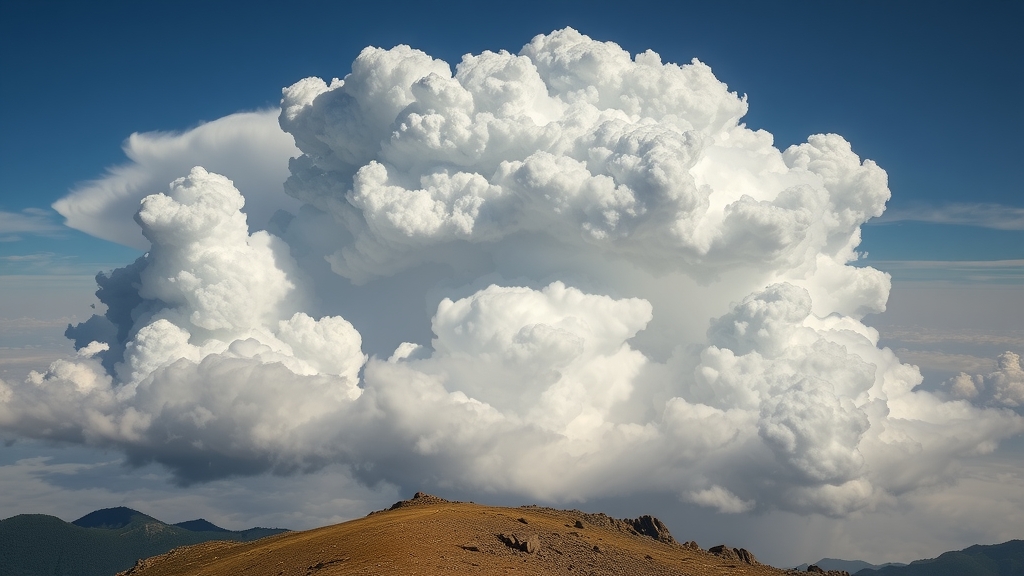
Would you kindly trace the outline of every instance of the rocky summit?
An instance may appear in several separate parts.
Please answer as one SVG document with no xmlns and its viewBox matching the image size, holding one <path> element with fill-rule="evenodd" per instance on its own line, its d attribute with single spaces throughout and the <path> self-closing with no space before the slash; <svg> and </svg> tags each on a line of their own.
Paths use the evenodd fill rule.
<svg viewBox="0 0 1024 576">
<path fill-rule="evenodd" d="M 693 542 L 677 543 L 661 521 L 651 516 L 620 520 L 605 515 L 533 506 L 509 508 L 450 501 L 418 492 L 413 498 L 359 519 L 318 529 L 279 535 L 251 543 L 215 542 L 179 548 L 160 556 L 141 561 L 120 576 L 204 575 L 209 576 L 304 576 L 410 574 L 425 576 L 459 574 L 603 575 L 607 576 L 660 575 L 710 576 L 731 574 L 760 575 L 790 575 L 807 573 L 780 569 L 759 563 L 748 550 L 721 545 L 705 550 Z M 839 572 L 826 572 L 831 576 L 847 575 Z"/>
</svg>

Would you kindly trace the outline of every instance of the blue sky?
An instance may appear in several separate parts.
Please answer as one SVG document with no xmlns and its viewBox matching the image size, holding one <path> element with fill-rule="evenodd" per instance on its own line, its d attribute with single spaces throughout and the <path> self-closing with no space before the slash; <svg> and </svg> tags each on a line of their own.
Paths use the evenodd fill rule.
<svg viewBox="0 0 1024 576">
<path fill-rule="evenodd" d="M 0 383 L 18 381 L 73 351 L 62 330 L 94 313 L 94 273 L 127 265 L 143 252 L 69 228 L 50 205 L 129 163 L 122 148 L 131 134 L 177 142 L 180 134 L 233 114 L 278 108 L 282 89 L 307 76 L 343 77 L 363 47 L 408 44 L 455 66 L 464 54 L 505 49 L 514 53 L 536 36 L 569 26 L 597 40 L 615 42 L 633 55 L 651 48 L 666 62 L 703 61 L 728 88 L 748 97 L 747 127 L 769 131 L 779 149 L 805 142 L 810 134 L 837 133 L 886 171 L 892 196 L 884 215 L 861 226 L 863 263 L 890 273 L 894 282 L 886 311 L 864 320 L 900 358 L 921 368 L 923 389 L 945 394 L 961 371 L 988 383 L 998 373 L 997 354 L 1024 353 L 1024 102 L 1024 4 L 1017 2 L 745 2 L 404 2 L 374 3 L 310 2 L 293 7 L 261 2 L 103 2 L 101 6 L 62 2 L 0 0 L 0 300 Z M 568 498 L 572 505 L 628 516 L 661 509 L 675 534 L 707 546 L 734 539 L 773 563 L 793 565 L 826 556 L 902 562 L 975 543 L 996 543 L 1024 519 L 1024 442 L 1018 433 L 993 452 L 943 461 L 966 472 L 939 492 L 909 490 L 844 517 L 789 508 L 751 508 L 731 492 L 720 507 L 743 511 L 722 514 L 699 503 L 722 493 L 709 489 L 691 498 L 659 492 Z M 230 528 L 272 524 L 300 528 L 351 518 L 388 504 L 411 488 L 389 476 L 375 484 L 335 463 L 307 476 L 237 475 L 184 487 L 173 470 L 135 452 L 132 466 L 125 465 L 128 449 L 50 443 L 30 434 L 0 451 L 0 517 L 39 511 L 70 519 L 96 508 L 125 504 L 174 523 L 201 515 Z M 387 321 L 441 300 L 435 290 L 424 295 L 393 286 L 375 296 L 402 298 Z M 316 315 L 343 314 L 364 333 L 364 353 L 387 357 L 360 323 L 370 313 L 327 304 Z M 525 495 L 477 487 L 447 496 L 521 504 Z M 310 273 L 318 289 L 366 297 L 358 290 L 314 267 Z M 466 283 L 452 299 L 485 286 L 492 274 Z M 317 508 L 309 500 L 327 489 L 341 495 Z M 151 192 L 166 192 L 168 178 L 159 173 Z M 402 281 L 438 281 L 413 270 Z M 1005 522 L 987 525 L 991 511 L 1005 514 Z M 293 255 L 301 243 L 292 229 Z M 423 321 L 416 335 L 429 334 Z"/>
</svg>

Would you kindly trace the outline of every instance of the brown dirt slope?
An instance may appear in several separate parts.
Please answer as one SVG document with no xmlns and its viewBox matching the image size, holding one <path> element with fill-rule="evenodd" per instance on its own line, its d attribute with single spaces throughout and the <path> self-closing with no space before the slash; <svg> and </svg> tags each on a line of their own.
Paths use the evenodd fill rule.
<svg viewBox="0 0 1024 576">
<path fill-rule="evenodd" d="M 717 555 L 700 549 L 695 543 L 677 544 L 660 522 L 649 516 L 634 520 L 616 520 L 604 515 L 536 507 L 506 508 L 448 501 L 421 493 L 386 510 L 337 525 L 301 532 L 291 532 L 248 543 L 212 542 L 177 549 L 139 563 L 122 576 L 162 576 L 183 575 L 228 576 L 437 575 L 463 574 L 498 575 L 680 575 L 707 576 L 723 574 L 774 575 L 794 573 L 759 564 L 747 551 L 725 548 Z"/>
</svg>

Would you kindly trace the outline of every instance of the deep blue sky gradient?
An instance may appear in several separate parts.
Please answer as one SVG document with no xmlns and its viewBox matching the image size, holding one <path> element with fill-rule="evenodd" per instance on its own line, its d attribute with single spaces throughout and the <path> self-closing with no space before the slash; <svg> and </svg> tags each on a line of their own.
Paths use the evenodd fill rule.
<svg viewBox="0 0 1024 576">
<path fill-rule="evenodd" d="M 633 54 L 651 47 L 666 61 L 682 63 L 699 57 L 732 89 L 749 95 L 748 126 L 772 131 L 781 149 L 818 132 L 840 132 L 862 157 L 876 160 L 889 173 L 893 208 L 917 202 L 984 202 L 1024 206 L 1024 2 L 810 2 L 523 2 L 315 2 L 298 4 L 173 1 L 87 3 L 1 0 L 0 21 L 0 210 L 18 211 L 28 207 L 46 208 L 76 183 L 99 176 L 104 168 L 124 162 L 120 144 L 132 132 L 184 129 L 234 112 L 276 106 L 282 88 L 305 76 L 344 76 L 362 46 L 406 43 L 455 65 L 464 53 L 503 49 L 516 51 L 535 35 L 569 25 L 597 39 L 615 41 Z M 864 247 L 877 259 L 1024 259 L 1024 231 L 999 232 L 975 227 L 918 224 L 866 226 Z M 52 252 L 103 262 L 128 258 L 133 253 L 71 231 L 57 239 L 35 238 L 0 244 L 0 255 Z"/>
</svg>

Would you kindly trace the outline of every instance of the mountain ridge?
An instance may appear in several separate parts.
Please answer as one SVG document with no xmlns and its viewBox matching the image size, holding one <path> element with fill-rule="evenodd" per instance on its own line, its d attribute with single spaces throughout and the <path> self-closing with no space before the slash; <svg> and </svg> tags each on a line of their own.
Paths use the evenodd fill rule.
<svg viewBox="0 0 1024 576">
<path fill-rule="evenodd" d="M 110 508 L 100 509 L 87 514 L 69 523 L 84 528 L 119 529 L 128 525 L 133 521 L 144 523 L 153 522 L 161 523 L 157 519 L 133 509 L 125 507 L 116 507 Z"/>
<path fill-rule="evenodd" d="M 1015 539 L 1003 543 L 991 545 L 973 545 L 958 551 L 946 551 L 935 558 L 918 560 L 902 566 L 889 566 L 877 569 L 866 569 L 857 572 L 855 576 L 1024 576 L 1024 540 Z"/>
<path fill-rule="evenodd" d="M 192 531 L 207 532 L 232 532 L 219 526 L 218 526 L 202 518 L 198 518 L 198 519 L 176 523 L 172 525 Z"/>
<path fill-rule="evenodd" d="M 904 566 L 907 564 L 897 563 L 890 563 L 874 564 L 861 560 L 848 560 L 832 558 L 823 558 L 815 562 L 802 564 L 795 567 L 796 570 L 805 571 L 809 566 L 814 565 L 826 570 L 844 570 L 855 576 L 860 570 L 871 569 L 877 569 L 889 566 Z"/>
<path fill-rule="evenodd" d="M 0 573 L 4 576 L 107 576 L 129 568 L 140 559 L 162 554 L 174 548 L 215 540 L 250 541 L 286 531 L 282 529 L 252 528 L 241 531 L 229 531 L 202 520 L 218 530 L 199 531 L 166 523 L 131 508 L 117 507 L 94 511 L 72 522 L 44 514 L 22 514 L 0 520 Z M 195 526 L 197 520 L 184 523 Z"/>
<path fill-rule="evenodd" d="M 472 575 L 512 574 L 553 575 L 599 574 L 604 576 L 665 575 L 717 576 L 742 573 L 748 576 L 782 576 L 802 573 L 768 566 L 758 561 L 748 550 L 721 545 L 704 550 L 694 542 L 678 543 L 657 518 L 647 515 L 632 519 L 618 519 L 602 514 L 534 506 L 511 508 L 452 501 L 418 492 L 413 498 L 348 522 L 246 543 L 212 542 L 176 549 L 160 556 L 141 561 L 119 576 L 182 576 L 201 573 L 207 576 L 304 576 L 337 576 L 351 574 L 414 574 L 429 576 L 454 573 Z M 848 576 L 848 572 L 821 572 L 833 576 Z"/>
</svg>

